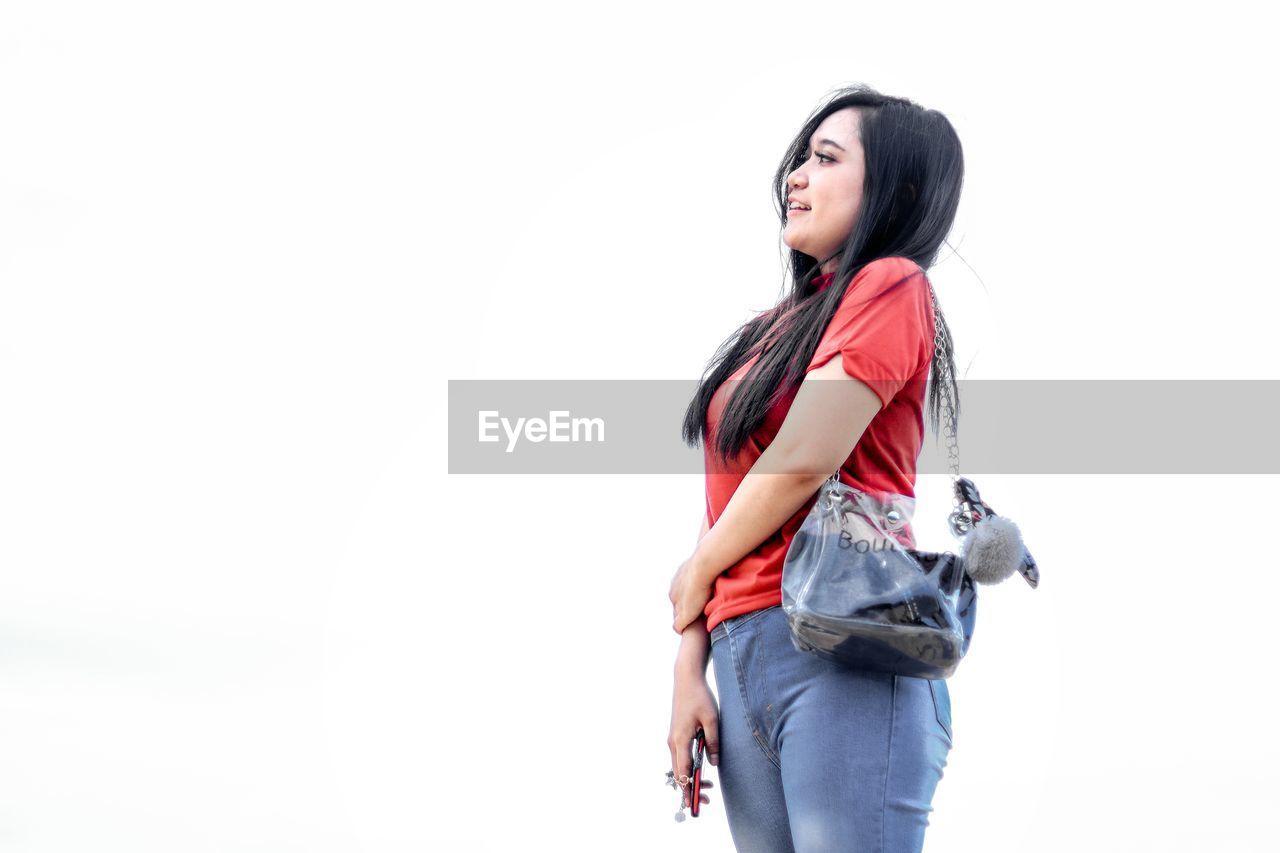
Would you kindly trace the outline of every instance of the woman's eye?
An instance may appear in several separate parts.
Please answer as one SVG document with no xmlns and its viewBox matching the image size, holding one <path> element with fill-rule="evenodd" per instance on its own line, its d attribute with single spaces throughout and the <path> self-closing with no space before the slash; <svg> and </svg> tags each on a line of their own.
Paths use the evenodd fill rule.
<svg viewBox="0 0 1280 853">
<path fill-rule="evenodd" d="M 825 162 L 829 161 L 834 162 L 834 158 L 827 155 L 818 152 L 815 156 L 821 161 L 819 162 Z"/>
</svg>

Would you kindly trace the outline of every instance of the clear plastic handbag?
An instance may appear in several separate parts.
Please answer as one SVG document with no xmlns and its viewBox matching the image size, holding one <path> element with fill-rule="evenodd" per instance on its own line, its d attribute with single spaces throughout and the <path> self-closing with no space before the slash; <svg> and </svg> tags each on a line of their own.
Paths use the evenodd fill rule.
<svg viewBox="0 0 1280 853">
<path fill-rule="evenodd" d="M 969 647 L 976 617 L 977 591 L 958 554 L 915 550 L 910 528 L 915 499 L 885 492 L 869 493 L 832 478 L 824 482 L 815 504 L 794 537 L 785 558 L 782 583 L 783 603 L 795 647 L 856 667 L 932 679 L 949 677 Z"/>
<path fill-rule="evenodd" d="M 976 618 L 977 598 L 975 582 L 996 584 L 1017 571 L 1034 589 L 1040 580 L 1037 565 L 1023 544 L 1017 526 L 995 513 L 981 498 L 971 480 L 959 476 L 956 408 L 946 383 L 942 385 L 946 417 L 945 426 L 956 504 L 949 518 L 951 534 L 962 540 L 960 553 L 916 550 L 912 526 L 915 498 L 889 492 L 863 490 L 839 481 L 838 471 L 824 482 L 810 511 L 789 546 L 783 566 L 782 606 L 789 622 L 794 647 L 854 667 L 929 679 L 949 678 L 969 648 Z M 939 336 L 934 346 L 945 345 Z"/>
</svg>

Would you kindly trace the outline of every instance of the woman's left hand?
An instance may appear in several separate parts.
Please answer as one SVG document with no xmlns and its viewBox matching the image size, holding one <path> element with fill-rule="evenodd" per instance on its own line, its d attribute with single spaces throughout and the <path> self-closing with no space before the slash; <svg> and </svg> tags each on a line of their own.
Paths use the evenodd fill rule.
<svg viewBox="0 0 1280 853">
<path fill-rule="evenodd" d="M 680 633 L 700 616 L 711 597 L 711 586 L 701 579 L 701 575 L 694 566 L 694 558 L 690 557 L 681 564 L 674 576 L 670 586 L 669 597 L 673 605 L 673 627 L 676 633 Z"/>
</svg>

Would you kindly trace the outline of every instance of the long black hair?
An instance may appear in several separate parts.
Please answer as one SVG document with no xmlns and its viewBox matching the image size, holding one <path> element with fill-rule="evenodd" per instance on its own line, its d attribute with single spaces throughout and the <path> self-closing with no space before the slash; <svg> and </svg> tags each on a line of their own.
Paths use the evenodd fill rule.
<svg viewBox="0 0 1280 853">
<path fill-rule="evenodd" d="M 957 133 L 943 113 L 926 109 L 907 99 L 884 95 L 864 84 L 838 89 L 812 113 L 790 145 L 773 178 L 776 208 L 785 229 L 789 175 L 804 162 L 804 153 L 815 130 L 833 112 L 852 107 L 859 111 L 860 140 L 866 158 L 863 194 L 857 222 L 839 252 L 839 261 L 830 285 L 818 292 L 814 280 L 824 261 L 790 249 L 791 292 L 774 307 L 738 329 L 717 349 L 685 414 L 681 436 L 691 447 L 707 436 L 707 406 L 721 384 L 758 352 L 760 357 L 735 388 L 716 429 L 714 450 L 723 461 L 736 457 L 752 433 L 762 424 L 771 406 L 798 385 L 852 278 L 868 263 L 886 257 L 905 257 L 927 271 L 933 264 L 955 220 L 963 179 L 963 152 Z M 942 395 L 949 393 L 958 417 L 959 401 L 951 334 L 939 307 L 936 311 L 937 341 L 931 365 L 928 405 L 934 432 L 938 433 Z"/>
</svg>

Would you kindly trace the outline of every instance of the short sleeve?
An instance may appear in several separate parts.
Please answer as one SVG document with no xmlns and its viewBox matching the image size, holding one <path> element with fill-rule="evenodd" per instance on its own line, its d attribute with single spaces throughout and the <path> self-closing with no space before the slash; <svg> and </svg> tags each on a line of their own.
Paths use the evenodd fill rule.
<svg viewBox="0 0 1280 853">
<path fill-rule="evenodd" d="M 934 321 L 928 280 L 918 265 L 906 258 L 891 257 L 876 260 L 867 265 L 855 276 L 825 331 L 805 374 L 816 369 L 837 355 L 841 356 L 845 373 L 869 385 L 886 407 L 894 397 L 933 357 Z"/>
</svg>

